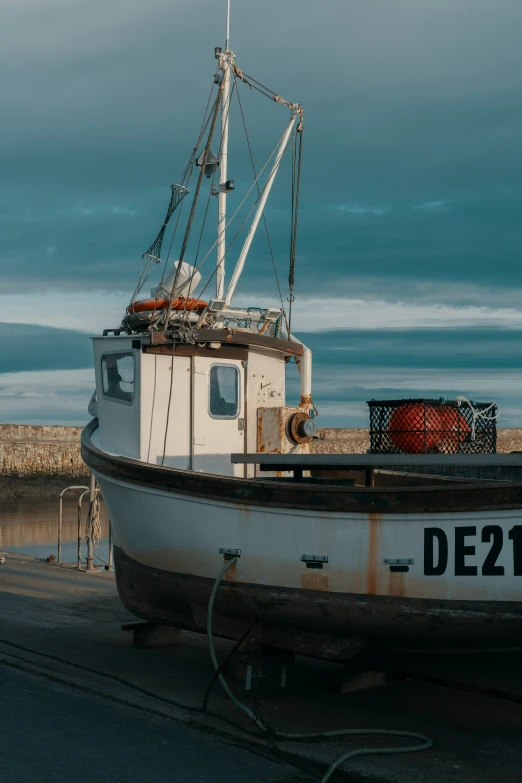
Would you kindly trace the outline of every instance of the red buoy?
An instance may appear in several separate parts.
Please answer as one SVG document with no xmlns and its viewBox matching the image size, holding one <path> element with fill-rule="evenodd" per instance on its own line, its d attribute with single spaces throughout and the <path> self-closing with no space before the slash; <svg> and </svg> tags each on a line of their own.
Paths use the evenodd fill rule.
<svg viewBox="0 0 522 783">
<path fill-rule="evenodd" d="M 389 422 L 388 433 L 395 446 L 403 452 L 411 454 L 425 453 L 431 451 L 436 445 L 441 436 L 441 422 L 439 411 L 436 407 L 422 403 L 410 403 L 399 406 L 394 410 Z"/>
<path fill-rule="evenodd" d="M 442 406 L 439 410 L 440 424 L 441 433 L 437 445 L 438 451 L 445 453 L 454 453 L 458 451 L 459 444 L 467 438 L 471 431 L 471 427 L 462 412 L 458 409 L 448 406 Z"/>
</svg>

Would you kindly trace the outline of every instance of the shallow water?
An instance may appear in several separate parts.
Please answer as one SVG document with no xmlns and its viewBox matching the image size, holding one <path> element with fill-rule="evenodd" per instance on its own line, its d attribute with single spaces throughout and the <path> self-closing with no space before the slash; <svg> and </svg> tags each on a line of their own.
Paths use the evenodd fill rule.
<svg viewBox="0 0 522 783">
<path fill-rule="evenodd" d="M 41 498 L 21 498 L 0 501 L 0 552 L 12 551 L 30 555 L 45 559 L 52 554 L 57 555 L 57 543 L 59 499 Z M 78 493 L 71 493 L 69 500 L 64 500 L 63 511 L 62 542 L 62 561 L 67 562 L 76 562 L 78 547 Z M 105 561 L 108 557 L 108 531 L 109 527 L 107 511 L 102 501 L 101 508 L 102 538 L 96 552 Z M 84 561 L 86 556 L 85 527 L 89 503 L 87 495 L 83 500 L 82 509 L 82 555 Z"/>
</svg>

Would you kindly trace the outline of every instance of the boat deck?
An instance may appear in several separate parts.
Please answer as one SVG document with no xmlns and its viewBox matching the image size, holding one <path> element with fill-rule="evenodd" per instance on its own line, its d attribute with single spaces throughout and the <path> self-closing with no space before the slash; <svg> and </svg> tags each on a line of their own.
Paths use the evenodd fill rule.
<svg viewBox="0 0 522 783">
<path fill-rule="evenodd" d="M 278 472 L 291 473 L 294 481 L 302 481 L 306 470 L 308 479 L 327 479 L 332 483 L 339 483 L 340 479 L 355 479 L 355 483 L 359 483 L 357 474 L 364 474 L 363 486 L 372 487 L 430 485 L 453 482 L 522 482 L 522 453 L 476 454 L 363 454 L 359 453 L 331 454 L 282 454 L 258 452 L 256 453 L 231 453 L 231 464 L 256 464 L 260 472 Z M 380 473 L 380 480 L 375 479 Z"/>
</svg>

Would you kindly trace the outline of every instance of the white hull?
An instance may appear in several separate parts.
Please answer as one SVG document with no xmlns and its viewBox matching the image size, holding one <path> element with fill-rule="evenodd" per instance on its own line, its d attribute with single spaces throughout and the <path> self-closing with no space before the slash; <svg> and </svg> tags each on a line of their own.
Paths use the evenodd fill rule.
<svg viewBox="0 0 522 783">
<path fill-rule="evenodd" d="M 115 545 L 140 564 L 172 572 L 214 579 L 222 566 L 221 548 L 241 549 L 241 556 L 233 570 L 233 581 L 279 588 L 312 589 L 326 592 L 428 599 L 502 602 L 520 602 L 522 598 L 522 578 L 514 575 L 513 546 L 508 534 L 517 525 L 522 525 L 522 511 L 512 510 L 462 513 L 393 515 L 340 513 L 279 509 L 206 500 L 134 485 L 97 474 L 113 525 Z M 425 531 L 434 528 L 444 532 L 448 545 L 447 567 L 442 575 L 425 575 Z M 491 525 L 501 529 L 503 545 L 494 566 L 505 570 L 503 575 L 484 575 L 482 571 L 492 548 L 492 541 L 482 542 L 482 531 Z M 309 569 L 301 559 L 303 554 L 327 556 L 328 561 L 321 570 Z M 408 572 L 391 572 L 386 560 L 412 559 Z M 436 567 L 440 558 L 436 540 L 430 562 Z M 469 574 L 458 573 L 462 568 L 477 571 Z M 463 536 L 461 528 L 471 528 Z"/>
<path fill-rule="evenodd" d="M 251 620 L 261 613 L 266 643 L 332 660 L 347 660 L 367 642 L 398 647 L 501 647 L 522 643 L 522 578 L 515 574 L 514 553 L 521 540 L 514 541 L 512 531 L 522 529 L 522 511 L 513 509 L 480 512 L 384 514 L 319 511 L 224 501 L 146 485 L 146 479 L 131 482 L 94 468 L 113 524 L 118 588 L 125 605 L 139 617 L 202 631 L 211 586 L 223 563 L 220 548 L 241 550 L 238 562 L 230 568 L 216 602 L 216 633 L 236 639 Z M 310 568 L 302 559 L 303 554 L 329 558 L 321 568 Z M 194 480 L 194 473 L 176 471 L 177 481 Z M 199 474 L 197 482 L 219 482 L 219 478 Z M 162 477 L 173 469 L 146 466 Z M 392 565 L 394 560 L 410 562 L 407 566 Z M 139 473 L 139 462 L 131 468 Z"/>
</svg>

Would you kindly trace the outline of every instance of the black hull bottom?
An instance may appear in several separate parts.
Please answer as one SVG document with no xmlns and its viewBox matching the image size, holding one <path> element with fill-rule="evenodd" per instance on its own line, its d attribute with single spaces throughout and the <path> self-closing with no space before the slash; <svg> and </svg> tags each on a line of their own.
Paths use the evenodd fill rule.
<svg viewBox="0 0 522 783">
<path fill-rule="evenodd" d="M 291 589 L 229 582 L 217 592 L 213 625 L 215 635 L 236 640 L 255 616 L 262 614 L 262 634 L 264 643 L 285 650 L 338 662 L 349 661 L 369 642 L 382 646 L 399 647 L 450 648 L 504 647 L 522 645 L 522 602 L 448 601 L 334 593 L 317 590 Z M 120 548 L 114 548 L 117 585 L 122 602 L 135 616 L 151 621 L 199 632 L 205 632 L 207 607 L 213 580 L 206 578 L 162 570 L 143 565 L 127 556 Z"/>
</svg>

